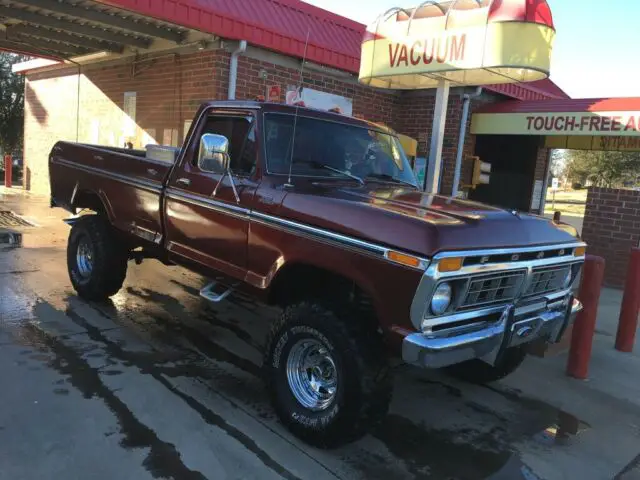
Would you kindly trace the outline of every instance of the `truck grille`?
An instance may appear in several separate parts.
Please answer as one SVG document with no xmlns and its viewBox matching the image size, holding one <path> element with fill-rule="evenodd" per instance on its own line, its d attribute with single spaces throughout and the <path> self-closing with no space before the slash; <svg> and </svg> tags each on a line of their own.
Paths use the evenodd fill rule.
<svg viewBox="0 0 640 480">
<path fill-rule="evenodd" d="M 515 272 L 506 272 L 472 278 L 469 283 L 469 287 L 461 304 L 461 308 L 477 307 L 478 306 L 504 302 L 514 299 L 520 288 L 525 276 L 525 271 L 517 271 Z"/>
<path fill-rule="evenodd" d="M 526 292 L 524 297 L 528 297 L 542 295 L 560 290 L 564 287 L 564 281 L 571 268 L 570 266 L 557 266 L 553 267 L 546 267 L 534 269 L 533 272 L 531 283 Z"/>
</svg>

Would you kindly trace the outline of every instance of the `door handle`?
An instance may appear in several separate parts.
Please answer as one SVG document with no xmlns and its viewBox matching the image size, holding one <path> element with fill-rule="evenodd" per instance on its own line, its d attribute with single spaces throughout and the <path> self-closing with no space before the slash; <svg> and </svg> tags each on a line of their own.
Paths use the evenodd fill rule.
<svg viewBox="0 0 640 480">
<path fill-rule="evenodd" d="M 176 183 L 179 184 L 186 186 L 189 186 L 191 182 L 188 178 L 181 178 L 177 179 Z"/>
<path fill-rule="evenodd" d="M 154 176 L 158 174 L 157 170 L 151 168 L 147 169 L 147 171 L 148 174 Z"/>
</svg>

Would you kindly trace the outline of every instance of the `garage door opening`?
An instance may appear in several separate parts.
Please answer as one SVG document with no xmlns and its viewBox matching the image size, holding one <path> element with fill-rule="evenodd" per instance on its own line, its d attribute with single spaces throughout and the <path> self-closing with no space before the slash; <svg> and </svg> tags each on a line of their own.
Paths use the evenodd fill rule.
<svg viewBox="0 0 640 480">
<path fill-rule="evenodd" d="M 516 209 L 520 211 L 529 211 L 533 186 L 531 180 L 534 177 L 540 137 L 534 136 L 504 135 L 479 135 L 476 140 L 475 155 L 483 161 L 491 164 L 491 185 L 479 185 L 469 193 L 469 199 L 509 209 Z"/>
</svg>

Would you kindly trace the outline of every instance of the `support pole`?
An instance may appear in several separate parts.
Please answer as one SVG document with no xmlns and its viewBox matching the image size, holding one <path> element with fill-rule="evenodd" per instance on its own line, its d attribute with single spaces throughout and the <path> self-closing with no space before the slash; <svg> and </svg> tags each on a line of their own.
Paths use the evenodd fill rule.
<svg viewBox="0 0 640 480">
<path fill-rule="evenodd" d="M 474 94 L 465 94 L 463 97 L 463 104 L 459 134 L 453 182 L 451 196 L 453 197 L 457 197 L 459 190 L 463 156 L 466 137 L 467 124 L 468 120 L 470 105 L 472 98 L 479 97 L 482 93 L 482 87 L 478 87 Z"/>
<path fill-rule="evenodd" d="M 596 324 L 598 306 L 604 274 L 605 260 L 598 256 L 587 255 L 584 266 L 578 298 L 583 304 L 583 309 L 577 316 L 572 333 L 571 343 L 566 372 L 569 376 L 583 380 L 587 378 Z"/>
<path fill-rule="evenodd" d="M 616 339 L 615 348 L 619 351 L 629 353 L 633 351 L 638 323 L 638 315 L 640 311 L 640 248 L 633 248 L 630 256 L 623 298 Z"/>
<path fill-rule="evenodd" d="M 13 160 L 12 155 L 8 154 L 4 156 L 5 185 L 5 187 L 10 188 L 12 187 L 12 168 Z"/>
<path fill-rule="evenodd" d="M 439 187 L 442 163 L 442 153 L 446 122 L 448 101 L 450 89 L 450 82 L 446 80 L 441 80 L 438 85 L 434 113 L 432 132 L 430 142 L 430 148 L 427 171 L 425 175 L 425 181 L 424 188 L 425 192 L 435 194 L 439 192 Z"/>
</svg>

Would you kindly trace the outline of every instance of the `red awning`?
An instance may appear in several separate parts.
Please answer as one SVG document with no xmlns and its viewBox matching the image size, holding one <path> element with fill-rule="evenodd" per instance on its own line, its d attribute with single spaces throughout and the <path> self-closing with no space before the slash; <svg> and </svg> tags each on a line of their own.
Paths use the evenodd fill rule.
<svg viewBox="0 0 640 480">
<path fill-rule="evenodd" d="M 303 57 L 306 36 L 309 32 L 308 60 L 354 73 L 359 73 L 361 41 L 365 33 L 365 25 L 359 23 L 298 0 L 97 0 L 102 3 L 118 7 L 155 18 L 231 39 L 246 40 L 251 44 L 299 58 Z M 489 90 L 520 100 L 529 100 L 551 98 L 569 98 L 566 94 L 549 79 L 526 84 L 487 86 Z M 497 6 L 514 3 L 501 0 L 494 0 Z"/>
<path fill-rule="evenodd" d="M 65 59 L 101 52 L 120 53 L 128 48 L 146 49 L 157 40 L 169 41 L 173 45 L 179 45 L 191 29 L 230 39 L 247 40 L 250 44 L 298 58 L 303 58 L 305 39 L 309 33 L 308 60 L 357 74 L 360 66 L 360 46 L 365 30 L 364 25 L 298 0 L 79 0 L 70 3 L 54 0 L 3 0 L 0 4 L 0 29 L 3 33 L 0 43 L 0 49 L 22 53 L 35 57 Z M 567 98 L 566 94 L 549 80 L 524 84 L 489 86 L 490 90 L 521 100 L 552 98 Z M 493 0 L 499 14 L 498 7 L 536 0 Z"/>
<path fill-rule="evenodd" d="M 546 100 L 534 101 L 508 101 L 495 104 L 487 105 L 477 110 L 476 113 L 530 113 L 553 112 L 603 112 L 636 111 L 640 110 L 640 97 L 633 98 L 615 98 L 569 99 Z"/>
</svg>

